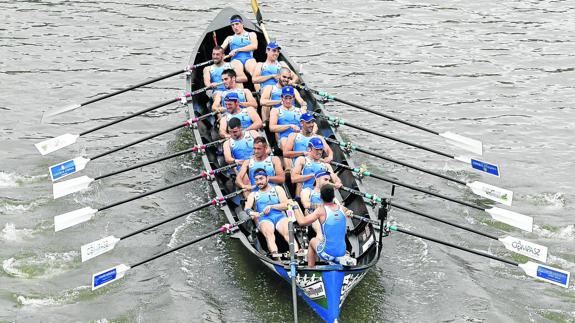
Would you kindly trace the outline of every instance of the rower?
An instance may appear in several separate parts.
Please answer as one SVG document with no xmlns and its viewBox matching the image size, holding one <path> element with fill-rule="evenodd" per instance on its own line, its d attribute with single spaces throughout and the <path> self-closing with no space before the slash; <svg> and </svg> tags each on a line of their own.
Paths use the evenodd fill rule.
<svg viewBox="0 0 575 323">
<path fill-rule="evenodd" d="M 236 93 L 239 99 L 239 103 L 241 108 L 250 107 L 257 109 L 257 103 L 255 99 L 250 90 L 239 87 L 237 80 L 237 75 L 234 69 L 225 69 L 222 73 L 222 79 L 224 87 L 224 91 L 216 91 L 214 95 L 212 106 L 212 111 L 219 112 L 224 112 L 226 111 L 224 99 L 228 93 Z"/>
<path fill-rule="evenodd" d="M 285 169 L 291 169 L 292 165 L 299 156 L 305 156 L 308 152 L 308 143 L 311 138 L 318 138 L 322 141 L 324 153 L 323 161 L 327 163 L 331 162 L 333 158 L 333 152 L 329 146 L 321 136 L 315 134 L 314 131 L 317 129 L 314 115 L 308 112 L 304 112 L 300 117 L 301 132 L 297 133 L 292 133 L 288 136 L 284 146 L 283 147 L 283 152 Z"/>
<path fill-rule="evenodd" d="M 322 172 L 328 172 L 336 188 L 343 186 L 339 177 L 334 172 L 330 164 L 322 161 L 322 155 L 324 151 L 324 143 L 320 138 L 314 137 L 308 141 L 308 152 L 307 156 L 301 156 L 296 159 L 293 169 L 291 172 L 291 179 L 292 183 L 302 183 L 297 185 L 296 192 L 296 196 L 299 196 L 302 189 L 307 188 L 313 188 L 315 174 Z"/>
<path fill-rule="evenodd" d="M 292 78 L 292 72 L 287 68 L 282 67 L 279 72 L 279 76 L 277 82 L 274 84 L 263 87 L 260 99 L 260 103 L 262 106 L 262 119 L 265 121 L 269 120 L 270 108 L 279 108 L 282 103 L 281 96 L 283 87 L 288 86 Z M 305 100 L 303 100 L 299 92 L 294 88 L 295 99 L 299 105 L 302 111 L 307 111 L 307 104 Z"/>
<path fill-rule="evenodd" d="M 330 173 L 323 171 L 317 172 L 314 177 L 315 179 L 314 188 L 306 188 L 301 191 L 301 203 L 304 209 L 304 214 L 307 215 L 313 213 L 315 210 L 323 205 L 323 200 L 321 199 L 320 192 L 321 188 L 325 185 L 333 185 L 331 182 L 331 177 Z M 321 228 L 319 221 L 314 221 L 312 225 L 317 237 L 321 239 L 322 235 Z M 334 199 L 335 203 L 338 203 L 338 201 Z"/>
<path fill-rule="evenodd" d="M 238 94 L 234 92 L 230 92 L 224 98 L 226 109 L 226 114 L 220 118 L 219 125 L 219 133 L 221 138 L 229 138 L 230 136 L 227 130 L 227 124 L 229 120 L 235 117 L 239 119 L 242 127 L 245 131 L 256 130 L 262 128 L 262 123 L 261 119 L 254 108 L 250 107 L 242 109 L 240 107 Z"/>
<path fill-rule="evenodd" d="M 269 185 L 268 176 L 267 171 L 261 168 L 257 168 L 254 172 L 255 182 L 258 190 L 250 193 L 245 204 L 245 213 L 249 216 L 256 222 L 258 228 L 267 241 L 268 251 L 273 255 L 278 253 L 278 248 L 275 241 L 275 231 L 276 229 L 287 242 L 289 241 L 288 228 L 288 223 L 286 215 L 284 211 L 288 209 L 288 199 L 284 190 L 281 186 L 273 185 Z M 297 251 L 298 247 L 296 242 L 295 249 Z"/>
<path fill-rule="evenodd" d="M 293 106 L 294 92 L 294 88 L 290 85 L 282 87 L 282 104 L 278 109 L 273 109 L 270 113 L 270 117 L 269 130 L 275 133 L 279 148 L 282 148 L 284 143 L 291 132 L 300 132 L 300 124 L 299 120 L 302 113 L 300 109 Z"/>
<path fill-rule="evenodd" d="M 281 48 L 274 40 L 266 45 L 266 61 L 257 63 L 252 78 L 252 82 L 259 85 L 262 89 L 267 86 L 271 86 L 277 83 L 280 69 L 285 68 L 289 70 L 288 66 L 285 62 L 277 60 L 280 54 Z M 291 85 L 295 85 L 298 79 L 297 75 L 290 70 L 290 78 L 289 82 Z"/>
<path fill-rule="evenodd" d="M 240 171 L 241 166 L 245 161 L 250 159 L 253 154 L 253 149 L 254 139 L 258 137 L 258 132 L 254 130 L 244 131 L 242 128 L 240 119 L 233 117 L 228 122 L 228 131 L 230 135 L 230 139 L 223 144 L 223 150 L 225 161 L 229 164 L 237 163 L 238 165 L 235 169 L 236 173 Z M 242 180 L 245 185 L 249 185 L 249 180 L 246 175 Z"/>
<path fill-rule="evenodd" d="M 243 162 L 235 182 L 238 187 L 244 189 L 249 190 L 252 186 L 256 184 L 255 177 L 255 170 L 260 168 L 265 170 L 268 175 L 270 182 L 274 184 L 283 184 L 285 180 L 284 172 L 279 157 L 269 155 L 268 145 L 265 137 L 261 137 L 254 138 L 253 151 L 253 155 L 247 162 Z M 243 183 L 242 179 L 247 173 L 250 183 L 248 184 Z"/>
<path fill-rule="evenodd" d="M 346 242 L 345 240 L 347 227 L 346 224 L 346 215 L 351 217 L 352 211 L 347 209 L 343 206 L 339 205 L 334 202 L 335 196 L 335 191 L 333 185 L 324 185 L 320 190 L 320 196 L 323 202 L 323 205 L 315 209 L 312 213 L 305 216 L 300 212 L 294 212 L 298 224 L 302 226 L 307 226 L 319 220 L 322 236 L 321 238 L 315 237 L 311 239 L 308 249 L 308 266 L 314 267 L 316 262 L 316 257 L 324 261 L 331 263 L 339 263 L 346 266 L 353 266 L 357 264 L 356 260 L 346 254 Z"/>
<path fill-rule="evenodd" d="M 230 48 L 231 63 L 234 68 L 238 67 L 244 70 L 252 76 L 256 65 L 256 61 L 253 57 L 253 51 L 257 50 L 258 44 L 257 36 L 255 32 L 247 32 L 244 28 L 242 17 L 239 15 L 233 15 L 230 19 L 230 23 L 234 33 L 234 35 L 226 37 L 221 47 L 225 49 L 229 46 Z"/>
<path fill-rule="evenodd" d="M 232 65 L 228 62 L 224 62 L 224 49 L 219 46 L 215 46 L 212 51 L 212 59 L 215 63 L 203 69 L 203 80 L 205 86 L 210 86 L 213 90 L 213 95 L 217 92 L 226 90 L 226 87 L 222 84 L 217 84 L 222 82 L 222 74 L 224 70 L 229 69 L 233 69 Z M 234 71 L 237 73 L 236 82 L 241 83 L 237 87 L 243 87 L 242 82 L 247 82 L 247 78 L 244 73 L 242 69 L 238 69 Z"/>
</svg>

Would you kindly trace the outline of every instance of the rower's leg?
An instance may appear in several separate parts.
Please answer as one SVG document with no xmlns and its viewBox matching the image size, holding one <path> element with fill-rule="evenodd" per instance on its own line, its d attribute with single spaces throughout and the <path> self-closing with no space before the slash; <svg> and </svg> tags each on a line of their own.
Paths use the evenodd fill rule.
<svg viewBox="0 0 575 323">
<path fill-rule="evenodd" d="M 316 234 L 315 238 L 319 238 L 317 239 L 321 240 L 323 239 L 323 235 L 321 229 L 321 225 L 318 219 L 312 223 L 312 227 L 316 233 Z"/>
<path fill-rule="evenodd" d="M 278 248 L 275 242 L 275 229 L 273 224 L 271 221 L 263 220 L 265 221 L 261 221 L 260 226 L 259 228 L 262 233 L 266 239 L 267 244 L 269 252 L 272 253 L 276 253 L 278 252 Z"/>
<path fill-rule="evenodd" d="M 267 106 L 262 106 L 262 112 L 261 110 L 262 116 L 262 120 L 264 123 L 269 122 L 270 113 L 271 107 L 266 105 Z"/>
<path fill-rule="evenodd" d="M 240 60 L 236 59 L 229 62 L 236 73 L 236 80 L 247 80 L 247 77 L 244 71 L 244 67 L 243 63 Z M 237 83 L 238 87 L 243 88 L 243 82 L 237 81 Z"/>
<path fill-rule="evenodd" d="M 257 65 L 257 63 L 255 59 L 253 57 L 245 62 L 245 70 L 252 76 L 253 76 L 255 69 Z"/>
<path fill-rule="evenodd" d="M 284 239 L 289 245 L 289 236 L 288 219 L 284 217 L 277 223 L 276 228 L 281 235 Z M 294 250 L 295 252 L 299 251 L 299 246 L 294 236 Z"/>
<path fill-rule="evenodd" d="M 316 238 L 312 238 L 309 245 L 308 250 L 308 266 L 313 267 L 315 266 L 317 255 L 316 250 L 318 243 L 319 245 L 320 240 Z"/>
</svg>

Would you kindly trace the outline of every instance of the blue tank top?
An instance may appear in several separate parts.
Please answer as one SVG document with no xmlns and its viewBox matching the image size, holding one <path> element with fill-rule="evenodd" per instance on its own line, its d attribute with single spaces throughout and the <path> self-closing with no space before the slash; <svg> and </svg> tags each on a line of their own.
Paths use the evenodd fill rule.
<svg viewBox="0 0 575 323">
<path fill-rule="evenodd" d="M 309 137 L 304 136 L 302 133 L 298 133 L 294 141 L 293 151 L 299 152 L 303 152 L 307 151 L 309 140 L 314 137 L 313 135 Z"/>
<path fill-rule="evenodd" d="M 253 122 L 248 113 L 247 109 L 241 109 L 239 113 L 234 114 L 226 113 L 226 119 L 228 122 L 231 118 L 235 117 L 239 119 L 240 120 L 242 129 L 246 129 L 253 124 Z"/>
<path fill-rule="evenodd" d="M 311 174 L 315 175 L 317 173 L 321 171 L 327 171 L 327 169 L 323 162 L 318 162 L 314 161 L 308 157 L 306 157 L 304 166 L 302 170 L 302 175 L 307 175 Z M 307 180 L 303 182 L 302 189 L 306 188 L 310 188 L 313 189 L 314 181 L 315 183 L 315 178 L 311 177 L 313 178 Z"/>
<path fill-rule="evenodd" d="M 230 44 L 230 49 L 233 50 L 240 48 L 242 48 L 251 44 L 251 42 L 248 31 L 243 33 L 244 34 L 238 35 L 233 34 Z M 234 59 L 248 59 L 253 57 L 253 51 L 249 51 L 251 52 L 238 52 L 232 57 L 232 61 Z"/>
<path fill-rule="evenodd" d="M 276 61 L 274 64 L 268 64 L 264 62 L 262 65 L 260 75 L 263 76 L 273 75 L 277 75 L 282 67 L 280 63 Z M 262 89 L 263 87 L 271 85 L 275 85 L 278 81 L 274 78 L 270 78 L 262 83 L 261 84 Z"/>
<path fill-rule="evenodd" d="M 215 65 L 212 65 L 210 72 L 210 81 L 213 83 L 218 83 L 222 82 L 222 74 L 225 69 L 232 69 L 231 64 L 227 62 L 226 63 L 219 67 Z M 225 87 L 222 83 L 213 90 L 215 91 L 225 91 Z"/>
<path fill-rule="evenodd" d="M 277 125 L 287 125 L 289 124 L 296 125 L 301 129 L 300 120 L 301 112 L 300 108 L 292 107 L 289 111 L 282 107 L 283 108 L 279 108 L 278 120 Z M 279 133 L 280 140 L 283 138 L 287 138 L 294 130 L 290 128 Z"/>
<path fill-rule="evenodd" d="M 269 177 L 270 176 L 276 176 L 275 171 L 272 160 L 272 156 L 268 156 L 265 160 L 261 161 L 257 161 L 253 158 L 250 158 L 248 166 L 248 174 L 250 181 L 251 185 L 255 185 L 255 182 L 254 173 L 256 169 L 261 168 L 265 170 Z"/>
<path fill-rule="evenodd" d="M 324 202 L 323 201 L 320 196 L 320 192 L 318 192 L 314 189 L 313 188 L 309 190 L 311 190 L 310 199 L 310 204 L 311 204 L 308 210 L 310 213 L 312 212 L 319 207 L 323 205 Z"/>
<path fill-rule="evenodd" d="M 247 100 L 244 89 L 236 88 L 237 89 L 226 90 L 225 87 L 221 94 L 221 106 L 225 108 L 226 107 L 225 102 L 225 96 L 229 93 L 235 93 L 238 95 L 239 101 L 240 102 L 247 102 Z M 245 108 L 244 106 L 240 106 L 241 109 Z"/>
<path fill-rule="evenodd" d="M 281 101 L 281 100 L 282 88 L 278 87 L 277 81 L 276 83 L 272 85 L 272 87 L 270 95 L 270 100 L 277 100 Z M 282 106 L 281 102 L 280 103 L 273 105 L 272 108 L 278 108 Z"/>
<path fill-rule="evenodd" d="M 238 140 L 230 139 L 230 146 L 232 155 L 234 159 L 241 160 L 249 160 L 253 154 L 253 149 L 254 139 L 247 130 L 244 134 L 243 138 Z"/>
<path fill-rule="evenodd" d="M 324 242 L 324 251 L 330 255 L 336 257 L 340 257 L 345 255 L 346 247 L 345 239 L 346 231 L 346 219 L 344 213 L 339 206 L 337 211 L 333 211 L 329 208 L 324 206 L 327 215 L 325 221 L 321 225 Z"/>
<path fill-rule="evenodd" d="M 275 186 L 271 186 L 270 190 L 266 192 L 259 191 L 255 193 L 255 211 L 261 213 L 266 207 L 270 205 L 277 204 L 280 202 Z M 276 215 L 282 215 L 283 213 L 281 210 L 272 209 L 265 217 Z"/>
</svg>

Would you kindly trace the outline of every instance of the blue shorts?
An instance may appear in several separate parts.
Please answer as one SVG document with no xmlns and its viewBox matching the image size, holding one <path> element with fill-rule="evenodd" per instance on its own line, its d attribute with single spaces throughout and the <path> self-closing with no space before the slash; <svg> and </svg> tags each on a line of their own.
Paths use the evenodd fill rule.
<svg viewBox="0 0 575 323">
<path fill-rule="evenodd" d="M 321 261 L 322 260 L 330 262 L 336 262 L 338 258 L 343 256 L 346 254 L 345 253 L 341 255 L 335 256 L 330 254 L 325 251 L 325 240 L 322 240 L 318 245 L 316 249 L 316 252 Z"/>
<path fill-rule="evenodd" d="M 273 212 L 273 209 L 268 215 L 260 216 L 258 219 L 258 229 L 260 228 L 261 224 L 265 221 L 267 221 L 271 223 L 276 230 L 277 230 L 277 225 L 282 219 L 287 218 L 284 212 Z"/>
<path fill-rule="evenodd" d="M 245 67 L 246 62 L 251 59 L 253 59 L 253 56 L 249 55 L 248 55 L 239 54 L 244 52 L 240 52 L 233 56 L 231 60 L 239 60 Z M 246 52 L 245 52 L 246 54 L 248 53 Z"/>
</svg>

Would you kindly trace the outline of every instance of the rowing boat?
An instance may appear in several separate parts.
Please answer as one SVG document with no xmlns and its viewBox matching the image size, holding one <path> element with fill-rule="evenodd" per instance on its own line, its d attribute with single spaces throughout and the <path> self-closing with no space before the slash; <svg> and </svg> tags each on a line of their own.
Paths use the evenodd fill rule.
<svg viewBox="0 0 575 323">
<path fill-rule="evenodd" d="M 298 264 L 296 278 L 298 295 L 323 319 L 328 322 L 337 321 L 341 307 L 349 293 L 362 279 L 370 268 L 377 264 L 381 251 L 381 234 L 378 238 L 372 224 L 353 219 L 348 219 L 347 249 L 353 258 L 357 258 L 357 266 L 348 267 L 320 263 L 311 269 L 302 261 Z M 245 225 L 234 235 L 250 253 L 279 276 L 290 282 L 288 257 L 282 257 L 280 261 L 273 260 L 267 251 L 265 240 L 262 235 L 257 235 L 255 226 Z M 232 8 L 224 8 L 214 19 L 204 32 L 203 37 L 194 50 L 194 55 L 191 63 L 196 64 L 210 59 L 214 43 L 213 38 L 223 39 L 232 33 L 228 20 L 233 14 L 242 14 Z M 378 221 L 378 214 L 385 215 L 385 208 L 368 207 L 360 196 L 341 191 L 338 196 L 342 204 L 356 213 L 364 215 L 372 220 Z M 219 139 L 218 134 L 210 121 L 206 119 L 193 128 L 194 138 L 198 144 L 208 144 Z M 264 61 L 266 40 L 261 28 L 242 15 L 245 28 L 256 33 L 258 37 L 259 49 L 253 53 L 257 61 Z M 231 174 L 220 173 L 212 182 L 212 187 L 219 197 L 234 191 Z M 242 216 L 243 205 L 238 198 L 228 201 L 222 209 L 230 224 L 236 223 Z M 201 157 L 205 169 L 215 169 L 225 165 L 222 157 L 213 150 Z M 362 190 L 362 184 L 350 171 L 343 169 L 335 169 L 341 179 L 344 186 Z M 207 94 L 194 97 L 193 107 L 195 115 L 203 115 L 209 111 Z M 318 133 L 325 137 L 341 141 L 342 139 L 326 121 L 318 119 Z M 201 71 L 195 71 L 187 76 L 188 91 L 193 91 L 204 86 Z M 321 114 L 323 106 L 310 92 L 304 90 L 301 94 L 310 110 Z M 339 146 L 331 144 L 335 159 L 351 167 L 355 167 L 353 161 L 347 158 Z M 296 67 L 283 50 L 280 59 L 287 63 L 294 72 L 299 73 Z M 280 237 L 277 241 L 280 253 L 287 254 L 288 247 Z M 306 239 L 305 233 L 300 230 L 296 235 L 301 246 Z M 270 143 L 275 142 L 275 138 L 267 131 L 267 138 Z M 293 197 L 294 192 L 285 191 Z M 252 83 L 246 86 L 254 88 Z"/>
</svg>

